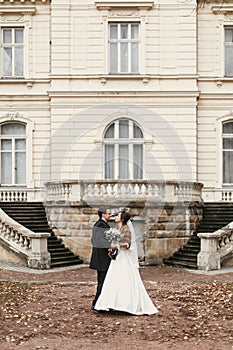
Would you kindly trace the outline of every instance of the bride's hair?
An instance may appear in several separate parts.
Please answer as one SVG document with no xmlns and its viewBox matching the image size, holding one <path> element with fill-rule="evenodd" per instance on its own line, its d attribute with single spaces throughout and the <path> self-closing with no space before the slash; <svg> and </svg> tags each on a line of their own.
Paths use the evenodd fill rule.
<svg viewBox="0 0 233 350">
<path fill-rule="evenodd" d="M 130 218 L 130 214 L 127 212 L 123 211 L 121 212 L 121 216 L 122 224 L 125 225 L 126 225 L 128 221 Z"/>
</svg>

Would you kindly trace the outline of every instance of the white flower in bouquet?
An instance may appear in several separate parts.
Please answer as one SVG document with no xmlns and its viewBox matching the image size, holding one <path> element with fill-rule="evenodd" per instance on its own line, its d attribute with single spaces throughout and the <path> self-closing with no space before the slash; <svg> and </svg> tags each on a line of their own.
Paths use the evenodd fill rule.
<svg viewBox="0 0 233 350">
<path fill-rule="evenodd" d="M 120 232 L 121 231 L 115 228 L 110 228 L 110 229 L 105 231 L 106 237 L 106 239 L 110 242 L 120 242 L 124 235 Z"/>
</svg>

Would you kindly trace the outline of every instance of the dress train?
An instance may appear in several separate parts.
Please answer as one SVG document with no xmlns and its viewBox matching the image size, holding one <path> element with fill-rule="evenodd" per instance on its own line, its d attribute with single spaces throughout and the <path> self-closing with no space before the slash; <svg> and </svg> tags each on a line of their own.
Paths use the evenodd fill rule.
<svg viewBox="0 0 233 350">
<path fill-rule="evenodd" d="M 130 250 L 121 249 L 116 259 L 111 261 L 103 286 L 101 293 L 95 305 L 95 309 L 108 311 L 111 309 L 126 312 L 135 315 L 150 315 L 158 312 L 157 308 L 155 307 L 146 290 L 143 283 L 138 269 L 133 262 L 131 255 L 133 252 L 130 247 Z"/>
</svg>

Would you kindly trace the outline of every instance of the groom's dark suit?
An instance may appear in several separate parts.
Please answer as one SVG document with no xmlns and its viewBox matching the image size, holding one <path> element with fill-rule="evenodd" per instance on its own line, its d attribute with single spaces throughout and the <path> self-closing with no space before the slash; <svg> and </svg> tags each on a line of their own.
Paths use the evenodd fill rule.
<svg viewBox="0 0 233 350">
<path fill-rule="evenodd" d="M 106 240 L 105 235 L 105 231 L 110 228 L 109 224 L 105 221 L 103 219 L 99 219 L 94 225 L 92 232 L 92 240 L 91 238 L 93 248 L 92 249 L 92 254 L 90 262 L 90 268 L 96 270 L 98 275 L 98 280 L 97 291 L 94 299 L 92 304 L 93 308 L 101 292 L 104 280 L 111 260 L 108 256 L 108 250 L 110 243 Z"/>
</svg>

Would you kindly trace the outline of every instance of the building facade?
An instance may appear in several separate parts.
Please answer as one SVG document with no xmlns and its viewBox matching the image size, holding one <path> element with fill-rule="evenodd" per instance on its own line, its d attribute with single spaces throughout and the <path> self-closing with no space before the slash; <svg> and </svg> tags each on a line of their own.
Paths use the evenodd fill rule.
<svg viewBox="0 0 233 350">
<path fill-rule="evenodd" d="M 133 192 L 135 217 L 141 222 L 141 197 L 143 197 L 143 208 L 149 208 L 146 213 L 147 231 L 146 251 L 153 256 L 161 249 L 155 244 L 163 238 L 162 250 L 169 254 L 187 239 L 201 215 L 198 208 L 202 201 L 231 201 L 233 185 L 232 165 L 233 135 L 233 80 L 233 1 L 159 0 L 155 1 L 73 0 L 2 0 L 0 7 L 1 47 L 0 109 L 1 153 L 1 200 L 43 201 L 47 204 L 49 221 L 57 226 L 59 236 L 65 234 L 65 241 L 79 254 L 80 237 L 74 239 L 68 231 L 86 231 L 81 238 L 88 245 L 92 221 L 85 225 L 86 218 L 83 211 L 79 213 L 82 218 L 66 231 L 70 217 L 78 212 L 72 210 L 83 201 L 88 208 L 95 208 L 108 198 L 114 206 L 130 206 L 129 192 Z M 163 223 L 177 220 L 166 219 L 170 208 L 162 215 L 164 204 L 185 208 L 181 211 L 182 235 L 176 229 L 178 224 L 164 230 L 158 222 L 156 228 L 151 218 L 155 215 L 151 208 L 160 207 L 158 216 L 165 216 Z M 166 250 L 168 238 L 176 241 Z M 69 210 L 64 212 L 64 203 L 68 204 Z M 94 212 L 88 211 L 85 215 L 94 216 Z M 87 251 L 80 255 L 89 256 Z"/>
</svg>

